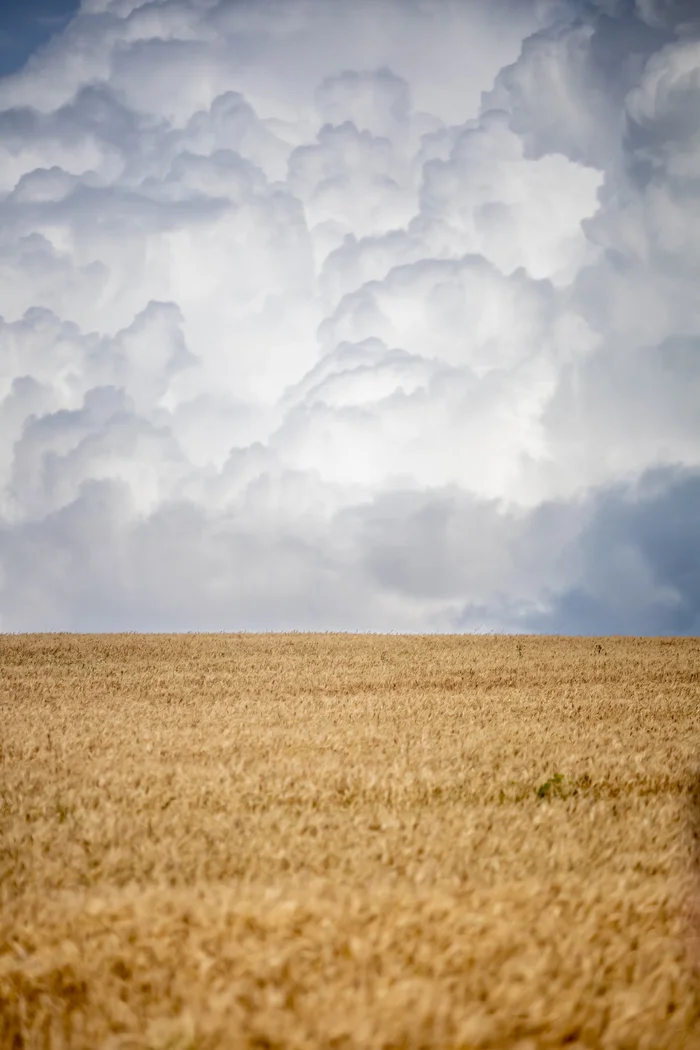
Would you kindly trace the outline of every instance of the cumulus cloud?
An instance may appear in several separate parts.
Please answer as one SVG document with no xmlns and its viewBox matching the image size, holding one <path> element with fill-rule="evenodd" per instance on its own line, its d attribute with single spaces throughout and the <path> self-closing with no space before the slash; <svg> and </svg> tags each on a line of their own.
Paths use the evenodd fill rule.
<svg viewBox="0 0 700 1050">
<path fill-rule="evenodd" d="M 700 21 L 693 4 L 670 0 L 560 0 L 457 4 L 447 0 L 213 0 L 86 0 L 69 24 L 0 87 L 0 629 L 353 629 L 691 633 L 699 630 L 700 580 L 695 538 L 700 532 Z"/>
</svg>

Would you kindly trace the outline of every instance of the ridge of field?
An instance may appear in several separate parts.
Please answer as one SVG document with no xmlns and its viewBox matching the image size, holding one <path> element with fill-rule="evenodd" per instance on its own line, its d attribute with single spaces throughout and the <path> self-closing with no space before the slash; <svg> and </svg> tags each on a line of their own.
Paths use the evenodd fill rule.
<svg viewBox="0 0 700 1050">
<path fill-rule="evenodd" d="M 700 1047 L 700 1008 L 697 990 L 700 640 L 678 639 L 246 634 L 242 635 L 0 636 L 0 1047 L 93 1050 L 196 1050 L 303 1048 L 406 1050 L 551 1047 L 659 1050 Z"/>
</svg>

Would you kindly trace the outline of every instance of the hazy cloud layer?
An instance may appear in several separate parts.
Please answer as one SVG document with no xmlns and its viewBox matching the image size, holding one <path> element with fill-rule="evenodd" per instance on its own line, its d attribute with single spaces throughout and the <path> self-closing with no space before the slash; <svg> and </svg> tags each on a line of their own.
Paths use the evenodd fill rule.
<svg viewBox="0 0 700 1050">
<path fill-rule="evenodd" d="M 0 629 L 336 629 L 698 633 L 700 622 L 700 20 L 693 3 L 638 0 L 453 3 L 449 0 L 160 0 L 87 0 L 69 25 L 0 88 Z"/>
</svg>

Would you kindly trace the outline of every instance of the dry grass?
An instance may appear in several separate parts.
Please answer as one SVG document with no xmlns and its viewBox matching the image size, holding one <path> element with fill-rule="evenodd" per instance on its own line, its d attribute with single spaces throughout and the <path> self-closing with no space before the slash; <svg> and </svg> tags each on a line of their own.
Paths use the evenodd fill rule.
<svg viewBox="0 0 700 1050">
<path fill-rule="evenodd" d="M 604 1047 L 661 1049 L 700 1046 L 692 961 L 692 797 L 697 769 L 700 645 L 698 641 L 302 636 L 0 637 L 0 1046 L 197 1050 L 244 1048 Z"/>
</svg>

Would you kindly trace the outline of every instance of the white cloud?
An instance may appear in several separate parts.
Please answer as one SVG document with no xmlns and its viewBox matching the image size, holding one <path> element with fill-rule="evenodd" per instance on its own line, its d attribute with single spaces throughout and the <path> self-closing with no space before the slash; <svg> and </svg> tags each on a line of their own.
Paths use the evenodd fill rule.
<svg viewBox="0 0 700 1050">
<path fill-rule="evenodd" d="M 354 627 L 404 629 L 692 630 L 697 621 L 700 591 L 689 535 L 699 522 L 694 477 L 700 466 L 700 215 L 699 28 L 684 3 L 459 3 L 443 0 L 269 0 L 259 2 L 88 0 L 68 26 L 19 72 L 0 83 L 0 628 Z M 662 518 L 676 507 L 684 570 L 664 556 Z"/>
</svg>

